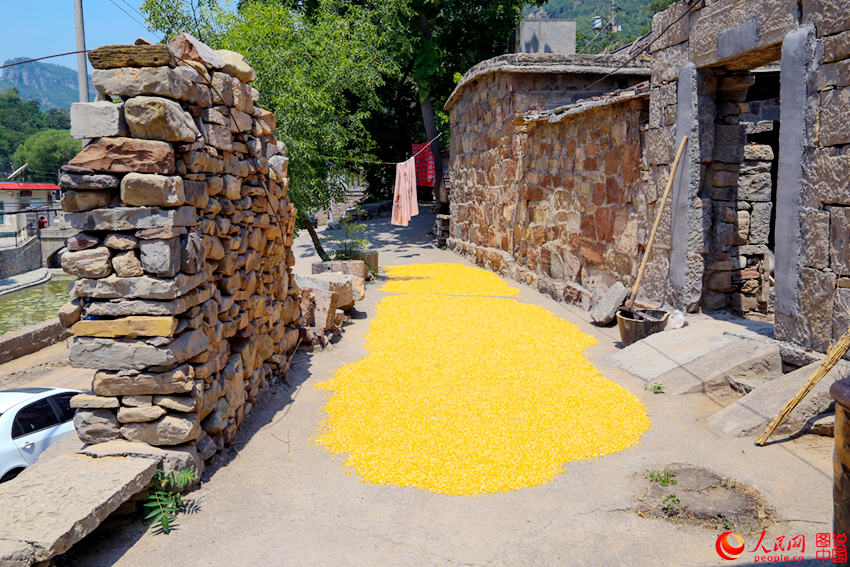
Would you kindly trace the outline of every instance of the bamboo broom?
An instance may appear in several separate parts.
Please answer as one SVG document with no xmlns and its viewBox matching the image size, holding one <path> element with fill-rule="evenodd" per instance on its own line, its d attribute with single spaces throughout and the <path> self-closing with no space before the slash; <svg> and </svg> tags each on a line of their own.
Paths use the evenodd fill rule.
<svg viewBox="0 0 850 567">
<path fill-rule="evenodd" d="M 829 350 L 826 357 L 818 368 L 790 401 L 785 405 L 781 411 L 769 424 L 763 433 L 756 441 L 756 446 L 763 446 L 773 432 L 779 425 L 811 391 L 817 383 L 821 381 L 829 372 L 843 357 L 850 349 L 850 328 L 848 328 L 835 344 Z"/>
</svg>

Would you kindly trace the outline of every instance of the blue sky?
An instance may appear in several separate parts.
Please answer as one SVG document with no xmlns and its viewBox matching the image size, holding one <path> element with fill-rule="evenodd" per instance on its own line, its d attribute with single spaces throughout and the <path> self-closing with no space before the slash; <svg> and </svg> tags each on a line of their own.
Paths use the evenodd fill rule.
<svg viewBox="0 0 850 567">
<path fill-rule="evenodd" d="M 3 29 L 0 38 L 0 62 L 11 58 L 25 56 L 31 58 L 76 50 L 73 0 L 0 0 L 2 7 Z M 87 0 L 83 0 L 83 9 L 85 21 L 86 47 L 90 49 L 106 44 L 132 44 L 136 38 L 142 36 L 155 42 L 160 39 L 132 19 L 130 15 L 144 23 L 143 19 L 136 11 L 143 0 Z M 44 62 L 58 64 L 76 69 L 76 56 L 72 55 L 45 60 Z M 119 6 L 131 15 L 122 12 Z"/>
</svg>

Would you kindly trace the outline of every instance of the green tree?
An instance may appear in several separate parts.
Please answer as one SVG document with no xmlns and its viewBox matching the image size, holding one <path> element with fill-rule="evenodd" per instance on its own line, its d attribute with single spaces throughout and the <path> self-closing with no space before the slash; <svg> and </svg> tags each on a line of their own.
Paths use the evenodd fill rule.
<svg viewBox="0 0 850 567">
<path fill-rule="evenodd" d="M 286 144 L 290 159 L 290 194 L 303 219 L 305 214 L 325 208 L 344 197 L 343 180 L 353 174 L 360 174 L 363 161 L 371 159 L 373 146 L 364 122 L 381 103 L 376 90 L 394 70 L 384 48 L 386 32 L 380 28 L 378 14 L 364 6 L 335 0 L 319 0 L 310 12 L 272 1 L 245 1 L 234 11 L 228 11 L 212 1 L 196 4 L 195 14 L 201 14 L 202 22 L 192 23 L 189 30 L 199 30 L 199 38 L 215 48 L 226 48 L 242 53 L 251 61 L 257 73 L 256 87 L 260 93 L 260 105 L 275 113 L 278 125 L 277 136 Z M 153 27 L 167 36 L 195 19 L 183 5 L 147 0 L 141 7 Z M 311 226 L 303 222 L 311 233 L 321 256 L 325 255 Z"/>
<path fill-rule="evenodd" d="M 72 138 L 68 130 L 48 129 L 34 133 L 30 136 L 17 148 L 12 157 L 12 165 L 14 169 L 26 163 L 29 164 L 27 178 L 47 182 L 57 182 L 57 172 L 60 164 L 66 163 L 80 151 L 80 141 Z"/>
</svg>

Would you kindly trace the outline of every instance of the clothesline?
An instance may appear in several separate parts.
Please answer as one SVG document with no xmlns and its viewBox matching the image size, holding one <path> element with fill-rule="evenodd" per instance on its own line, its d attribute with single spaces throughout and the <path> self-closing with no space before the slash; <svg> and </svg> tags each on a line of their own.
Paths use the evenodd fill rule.
<svg viewBox="0 0 850 567">
<path fill-rule="evenodd" d="M 366 159 L 356 158 L 332 157 L 333 156 L 318 155 L 317 157 L 328 159 L 352 162 L 373 164 L 376 165 L 382 165 L 393 166 L 400 162 L 394 162 L 374 161 Z M 441 137 L 442 133 L 438 133 L 434 138 L 427 142 L 425 146 L 410 157 L 414 158 L 420 154 L 426 149 L 429 148 L 434 141 Z"/>
</svg>

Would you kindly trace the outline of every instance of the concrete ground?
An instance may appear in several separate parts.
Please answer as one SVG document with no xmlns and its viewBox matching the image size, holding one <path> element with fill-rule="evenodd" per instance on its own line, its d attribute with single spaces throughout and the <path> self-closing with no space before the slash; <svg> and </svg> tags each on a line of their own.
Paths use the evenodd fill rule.
<svg viewBox="0 0 850 567">
<path fill-rule="evenodd" d="M 368 284 L 366 299 L 356 305 L 359 315 L 346 325 L 343 337 L 328 351 L 297 355 L 286 383 L 279 386 L 245 421 L 231 450 L 213 462 L 201 487 L 191 494 L 191 512 L 180 517 L 178 527 L 169 535 L 155 535 L 137 520 L 98 530 L 59 561 L 60 565 L 102 566 L 341 565 L 718 565 L 724 563 L 714 549 L 721 528 L 698 527 L 640 516 L 631 509 L 645 482 L 644 472 L 678 462 L 701 466 L 755 487 L 782 521 L 770 528 L 765 542 L 771 545 L 775 536 L 806 534 L 806 559 L 815 557 L 815 533 L 831 531 L 832 439 L 809 436 L 756 448 L 751 439 L 730 438 L 710 430 L 704 422 L 720 407 L 703 395 L 655 395 L 645 390 L 643 381 L 607 363 L 604 358 L 618 349 L 618 330 L 593 326 L 585 312 L 556 302 L 530 288 L 510 282 L 521 289 L 517 300 L 543 306 L 601 341 L 586 353 L 606 377 L 621 384 L 645 402 L 654 427 L 631 449 L 591 461 L 567 463 L 564 473 L 545 485 L 500 494 L 470 497 L 438 495 L 410 488 L 368 485 L 346 472 L 337 459 L 312 443 L 328 394 L 313 387 L 342 366 L 363 357 L 365 335 L 378 301 L 385 296 L 379 281 Z M 380 251 L 382 265 L 422 262 L 467 262 L 455 254 L 438 249 L 426 236 L 434 216 L 424 212 L 408 228 L 390 227 L 386 218 L 369 222 L 372 241 Z M 296 241 L 297 268 L 308 272 L 313 250 L 305 233 Z M 758 535 L 744 534 L 748 551 L 758 542 Z M 753 554 L 745 554 L 736 564 L 752 563 Z"/>
<path fill-rule="evenodd" d="M 91 386 L 94 370 L 73 368 L 69 366 L 67 341 L 62 341 L 41 350 L 0 365 L 0 389 L 19 387 L 58 387 L 85 390 L 89 390 Z"/>
</svg>

